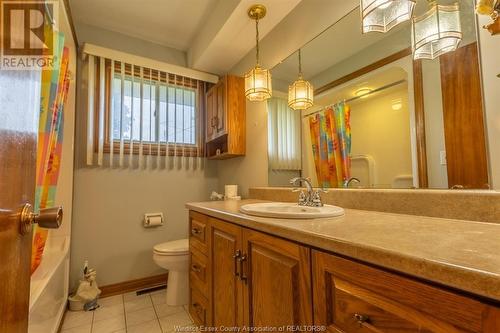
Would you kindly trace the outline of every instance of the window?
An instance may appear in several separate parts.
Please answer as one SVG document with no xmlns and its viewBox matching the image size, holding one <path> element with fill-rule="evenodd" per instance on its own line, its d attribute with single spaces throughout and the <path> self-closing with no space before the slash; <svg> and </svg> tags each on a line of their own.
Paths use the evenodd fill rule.
<svg viewBox="0 0 500 333">
<path fill-rule="evenodd" d="M 95 132 L 94 149 L 99 154 L 102 140 L 102 153 L 152 155 L 169 155 L 194 157 L 203 155 L 203 126 L 201 126 L 201 108 L 204 95 L 204 83 L 196 80 L 155 70 L 113 61 L 106 59 L 99 59 L 95 67 L 96 86 L 96 97 L 93 102 L 96 110 L 94 121 Z M 101 94 L 105 95 L 103 101 L 99 98 Z M 105 69 L 101 78 L 101 67 Z"/>
<path fill-rule="evenodd" d="M 288 107 L 287 100 L 280 98 L 270 98 L 267 103 L 268 113 L 268 145 L 269 169 L 274 170 L 301 170 L 301 115 L 300 111 L 295 111 Z"/>
<path fill-rule="evenodd" d="M 87 165 L 112 166 L 115 162 L 122 166 L 136 167 L 144 166 L 144 155 L 199 157 L 204 157 L 204 129 L 201 123 L 204 117 L 205 82 L 198 80 L 157 70 L 114 61 L 103 57 L 88 55 L 85 72 L 88 86 L 87 105 L 87 142 L 86 157 Z M 156 164 L 158 167 L 161 161 L 158 157 Z M 113 155 L 119 155 L 118 160 Z M 139 155 L 138 159 L 132 156 Z"/>
<path fill-rule="evenodd" d="M 128 141 L 132 138 L 134 141 L 153 142 L 192 145 L 196 145 L 196 90 L 189 88 L 169 86 L 160 82 L 151 81 L 143 81 L 142 87 L 143 91 L 141 96 L 141 86 L 140 82 L 129 77 L 124 78 L 123 101 L 123 112 L 122 108 L 121 87 L 122 83 L 120 75 L 115 75 L 113 85 L 113 107 L 111 116 L 113 123 L 112 139 L 118 141 L 122 139 Z"/>
</svg>

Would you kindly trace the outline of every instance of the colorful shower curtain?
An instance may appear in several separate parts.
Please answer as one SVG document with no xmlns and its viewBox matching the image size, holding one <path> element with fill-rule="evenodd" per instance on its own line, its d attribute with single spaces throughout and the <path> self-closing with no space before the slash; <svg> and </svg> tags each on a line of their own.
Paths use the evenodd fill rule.
<svg viewBox="0 0 500 333">
<path fill-rule="evenodd" d="M 328 108 L 314 117 L 309 118 L 310 131 L 313 154 L 318 182 L 319 186 L 325 188 L 335 187 L 333 188 L 345 187 L 351 176 L 351 139 L 350 116 L 350 108 L 346 103 L 341 103 Z"/>
<path fill-rule="evenodd" d="M 54 49 L 54 65 L 52 69 L 42 70 L 41 95 L 38 143 L 37 160 L 35 206 L 35 213 L 44 208 L 53 207 L 54 203 L 62 153 L 63 129 L 63 111 L 70 83 L 68 67 L 69 63 L 69 49 L 64 47 L 64 35 L 60 32 L 55 36 Z M 41 263 L 43 252 L 49 231 L 35 226 L 33 241 L 31 267 L 32 274 Z"/>
</svg>

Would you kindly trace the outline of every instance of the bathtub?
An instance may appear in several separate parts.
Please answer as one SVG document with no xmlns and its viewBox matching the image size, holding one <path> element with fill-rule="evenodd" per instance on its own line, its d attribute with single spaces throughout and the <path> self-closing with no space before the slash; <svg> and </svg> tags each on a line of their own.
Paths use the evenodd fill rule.
<svg viewBox="0 0 500 333">
<path fill-rule="evenodd" d="M 49 235 L 41 264 L 31 277 L 28 333 L 55 333 L 57 332 L 67 304 L 69 267 L 69 245 L 70 241 L 69 236 L 57 236 Z"/>
</svg>

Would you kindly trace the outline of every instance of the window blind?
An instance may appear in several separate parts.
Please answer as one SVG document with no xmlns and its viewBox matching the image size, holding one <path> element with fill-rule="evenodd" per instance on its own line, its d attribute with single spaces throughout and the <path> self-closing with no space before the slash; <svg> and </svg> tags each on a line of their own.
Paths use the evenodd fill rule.
<svg viewBox="0 0 500 333">
<path fill-rule="evenodd" d="M 268 147 L 269 169 L 274 170 L 301 170 L 301 112 L 293 110 L 289 108 L 286 99 L 274 97 L 267 101 L 268 115 Z"/>
<path fill-rule="evenodd" d="M 193 158 L 200 160 L 204 157 L 204 139 L 203 125 L 206 82 L 183 76 L 90 54 L 87 57 L 87 81 L 88 87 L 87 106 L 87 144 L 86 161 L 87 165 L 142 168 L 153 166 L 167 168 L 176 163 L 191 163 Z"/>
</svg>

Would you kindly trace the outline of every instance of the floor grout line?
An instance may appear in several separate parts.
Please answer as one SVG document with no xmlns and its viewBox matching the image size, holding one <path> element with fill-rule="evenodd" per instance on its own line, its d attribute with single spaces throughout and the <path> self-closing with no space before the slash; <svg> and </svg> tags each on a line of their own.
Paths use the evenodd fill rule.
<svg viewBox="0 0 500 333">
<path fill-rule="evenodd" d="M 123 311 L 125 327 L 125 332 L 127 332 L 128 331 L 127 318 L 125 306 L 124 294 L 121 295 L 122 301 Z"/>
</svg>

